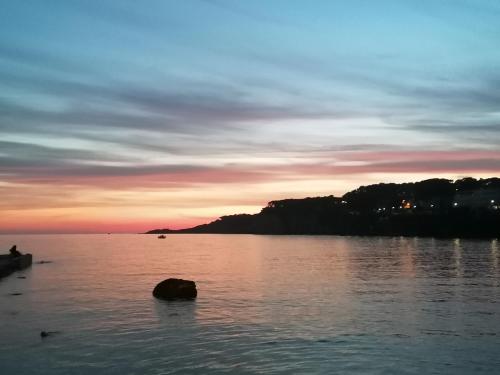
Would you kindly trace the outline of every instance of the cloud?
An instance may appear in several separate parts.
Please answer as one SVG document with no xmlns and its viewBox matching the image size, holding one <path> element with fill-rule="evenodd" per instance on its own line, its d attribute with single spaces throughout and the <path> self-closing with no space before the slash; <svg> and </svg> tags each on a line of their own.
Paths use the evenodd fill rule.
<svg viewBox="0 0 500 375">
<path fill-rule="evenodd" d="M 5 142 L 1 144 L 0 165 L 2 174 L 13 180 L 55 182 L 58 178 L 65 183 L 107 185 L 122 182 L 124 178 L 134 177 L 132 184 L 158 186 L 163 183 L 177 186 L 194 183 L 241 182 L 262 181 L 274 178 L 289 178 L 288 173 L 302 169 L 293 159 L 288 167 L 281 167 L 285 157 L 304 158 L 304 164 L 312 164 L 310 172 L 324 170 L 336 174 L 376 172 L 437 171 L 473 171 L 473 162 L 477 161 L 478 171 L 496 170 L 496 155 L 487 154 L 462 161 L 449 160 L 431 164 L 433 153 L 422 149 L 420 161 L 397 160 L 402 154 L 384 153 L 387 159 L 377 162 L 373 158 L 377 150 L 397 150 L 398 144 L 354 143 L 339 145 L 323 143 L 298 146 L 287 137 L 274 139 L 266 138 L 267 129 L 273 129 L 273 124 L 291 121 L 341 120 L 369 115 L 376 102 L 354 103 L 343 109 L 321 103 L 311 107 L 308 102 L 282 101 L 278 104 L 259 98 L 254 89 L 218 83 L 171 78 L 172 85 L 165 86 L 90 79 L 81 81 L 80 77 L 40 75 L 32 77 L 15 74 L 0 73 L 2 85 L 10 89 L 39 94 L 58 102 L 55 106 L 40 105 L 32 101 L 19 101 L 13 96 L 0 96 L 0 131 L 10 135 L 84 139 L 95 143 L 92 149 L 82 150 L 76 146 L 65 148 L 51 148 L 33 144 Z M 422 84 L 418 86 L 393 78 L 382 80 L 375 75 L 359 72 L 345 77 L 346 81 L 386 95 L 376 100 L 381 106 L 371 115 L 382 118 L 396 128 L 428 134 L 442 134 L 449 138 L 465 137 L 480 129 L 489 133 L 497 133 L 499 129 L 493 114 L 500 101 L 500 78 L 494 73 L 460 83 L 436 85 Z M 141 151 L 146 155 L 157 152 L 163 155 L 181 156 L 218 155 L 225 159 L 209 167 L 201 160 L 187 163 L 175 158 L 168 165 L 163 162 L 148 162 L 136 155 Z M 262 165 L 226 167 L 232 156 L 238 153 L 249 156 L 269 154 L 275 160 Z M 353 155 L 365 166 L 322 166 L 322 159 L 330 149 L 335 158 L 349 162 L 344 151 L 374 151 Z M 307 70 L 329 79 L 338 79 L 338 75 L 329 78 L 325 69 L 314 70 L 314 61 L 308 61 L 306 70 L 299 64 L 302 74 Z M 260 139 L 244 139 L 254 131 L 256 123 L 267 124 Z M 29 60 L 34 56 L 28 52 L 11 52 L 9 58 L 18 61 Z M 68 63 L 66 73 L 80 68 Z M 114 152 L 106 152 L 106 145 L 113 145 Z M 388 97 L 399 97 L 394 106 Z M 327 126 L 324 131 L 335 131 L 335 126 Z M 124 148 L 136 149 L 136 152 L 125 153 Z M 418 106 L 426 108 L 420 113 L 414 109 Z M 57 60 L 57 66 L 65 64 L 64 60 Z M 292 72 L 298 65 L 290 64 Z M 490 144 L 495 137 L 488 136 Z"/>
<path fill-rule="evenodd" d="M 87 163 L 85 159 L 88 155 L 83 153 L 80 160 L 74 158 L 56 159 L 41 162 L 19 158 L 0 157 L 0 165 L 4 180 L 12 183 L 78 186 L 92 186 L 104 188 L 115 188 L 126 185 L 128 188 L 145 187 L 169 189 L 185 188 L 202 185 L 257 184 L 278 181 L 289 181 L 319 178 L 324 179 L 334 179 L 338 176 L 378 173 L 404 174 L 411 173 L 459 173 L 484 172 L 495 173 L 500 172 L 500 153 L 496 151 L 471 150 L 461 151 L 361 151 L 357 152 L 347 151 L 331 151 L 333 161 L 328 161 L 328 154 L 320 154 L 301 162 L 273 164 L 243 164 L 233 163 L 219 166 L 179 164 L 144 165 L 144 164 L 107 165 L 103 162 L 95 163 Z M 48 150 L 42 149 L 44 153 Z"/>
<path fill-rule="evenodd" d="M 94 71 L 88 67 L 89 66 L 60 56 L 56 54 L 33 48 L 25 48 L 19 45 L 4 42 L 0 41 L 0 63 L 7 63 L 19 65 L 19 64 L 23 67 L 35 68 L 42 71 L 56 73 L 59 75 L 68 73 L 74 75 L 76 72 L 89 74 Z M 3 79 L 8 79 L 8 75 L 2 78 Z"/>
<path fill-rule="evenodd" d="M 92 150 L 80 150 L 72 148 L 56 147 L 50 147 L 27 143 L 4 141 L 0 141 L 0 165 L 4 167 L 13 166 L 1 161 L 8 159 L 22 161 L 28 163 L 40 163 L 37 165 L 42 165 L 46 164 L 48 160 L 56 161 L 60 165 L 67 163 L 78 161 L 98 161 L 102 162 L 113 161 L 124 161 L 110 152 L 103 151 L 98 154 Z"/>
<path fill-rule="evenodd" d="M 297 27 L 304 28 L 304 25 L 299 25 L 283 17 L 260 10 L 256 10 L 249 7 L 245 7 L 244 5 L 235 3 L 231 1 L 227 2 L 219 0 L 198 0 L 202 3 L 205 3 L 234 14 L 238 16 L 242 16 L 259 23 L 265 23 L 279 26 L 292 27 Z"/>
<path fill-rule="evenodd" d="M 237 124 L 264 120 L 271 121 L 291 119 L 307 119 L 326 118 L 336 114 L 323 110 L 297 106 L 296 103 L 280 104 L 271 104 L 255 98 L 252 93 L 241 90 L 235 92 L 231 86 L 214 86 L 208 83 L 198 82 L 181 82 L 169 89 L 164 89 L 112 82 L 97 83 L 38 77 L 31 78 L 1 73 L 2 85 L 7 89 L 14 89 L 39 93 L 59 101 L 59 105 L 53 108 L 27 103 L 18 103 L 15 99 L 0 96 L 0 115 L 2 120 L 0 131 L 19 131 L 35 129 L 40 132 L 46 131 L 52 133 L 55 127 L 64 133 L 62 125 L 69 127 L 84 126 L 88 129 L 121 128 L 126 129 L 130 128 L 155 131 L 182 133 L 214 132 L 236 130 Z"/>
</svg>

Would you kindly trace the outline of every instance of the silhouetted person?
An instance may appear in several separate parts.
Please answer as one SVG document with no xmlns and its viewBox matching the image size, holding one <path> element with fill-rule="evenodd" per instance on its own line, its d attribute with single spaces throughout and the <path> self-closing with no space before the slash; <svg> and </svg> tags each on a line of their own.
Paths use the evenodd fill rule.
<svg viewBox="0 0 500 375">
<path fill-rule="evenodd" d="M 17 250 L 17 246 L 16 245 L 12 246 L 9 252 L 12 257 L 18 257 L 22 255 L 22 253 Z"/>
</svg>

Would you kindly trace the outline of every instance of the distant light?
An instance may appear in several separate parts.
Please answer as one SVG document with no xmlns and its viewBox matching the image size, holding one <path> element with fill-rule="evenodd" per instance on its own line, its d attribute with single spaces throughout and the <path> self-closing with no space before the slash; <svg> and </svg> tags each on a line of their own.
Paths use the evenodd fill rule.
<svg viewBox="0 0 500 375">
<path fill-rule="evenodd" d="M 415 206 L 414 204 L 413 208 L 417 208 L 416 204 Z"/>
<path fill-rule="evenodd" d="M 392 205 L 392 209 L 395 209 L 394 205 L 393 207 Z"/>
<path fill-rule="evenodd" d="M 402 206 L 399 206 L 400 209 L 402 209 Z"/>
<path fill-rule="evenodd" d="M 454 201 L 453 206 L 457 207 L 459 205 L 457 204 L 459 203 L 455 202 Z"/>
<path fill-rule="evenodd" d="M 495 203 L 495 200 L 491 200 L 490 203 L 493 204 Z"/>
<path fill-rule="evenodd" d="M 435 206 L 432 204 L 429 206 L 432 208 Z"/>
<path fill-rule="evenodd" d="M 341 202 L 342 204 L 346 204 L 347 202 L 343 200 Z"/>
</svg>

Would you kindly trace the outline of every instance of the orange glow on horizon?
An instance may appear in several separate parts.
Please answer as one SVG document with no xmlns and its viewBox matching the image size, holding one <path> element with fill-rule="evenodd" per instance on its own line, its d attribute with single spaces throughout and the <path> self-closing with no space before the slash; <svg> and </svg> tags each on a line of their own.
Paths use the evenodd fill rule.
<svg viewBox="0 0 500 375">
<path fill-rule="evenodd" d="M 324 175 L 314 175 L 313 171 L 309 176 L 296 176 L 292 179 L 251 183 L 241 183 L 199 184 L 186 186 L 182 189 L 137 188 L 125 186 L 121 189 L 77 186 L 61 191 L 50 185 L 17 184 L 15 188 L 10 190 L 10 195 L 1 203 L 2 213 L 0 217 L 0 233 L 102 233 L 115 232 L 138 233 L 160 228 L 178 229 L 190 227 L 210 222 L 221 216 L 242 213 L 257 213 L 271 200 L 331 195 L 339 196 L 359 186 L 385 181 L 396 182 L 411 182 L 433 177 L 455 179 L 461 177 L 453 174 L 434 176 L 426 174 L 367 174 L 332 178 Z M 492 176 L 488 174 L 475 174 L 476 178 Z"/>
</svg>

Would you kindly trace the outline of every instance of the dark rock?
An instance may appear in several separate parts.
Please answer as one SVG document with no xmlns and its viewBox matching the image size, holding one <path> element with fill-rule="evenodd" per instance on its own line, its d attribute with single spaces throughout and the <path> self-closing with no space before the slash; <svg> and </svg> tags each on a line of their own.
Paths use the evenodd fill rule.
<svg viewBox="0 0 500 375">
<path fill-rule="evenodd" d="M 19 296 L 23 294 L 19 292 L 13 292 L 15 293 L 10 293 L 11 296 Z"/>
<path fill-rule="evenodd" d="M 42 260 L 35 263 L 38 264 L 48 264 L 53 263 L 52 261 Z"/>
<path fill-rule="evenodd" d="M 42 338 L 46 338 L 47 337 L 52 336 L 60 332 L 61 331 L 41 331 L 40 335 Z"/>
<path fill-rule="evenodd" d="M 26 276 L 19 276 L 16 278 L 21 279 L 26 279 Z"/>
<path fill-rule="evenodd" d="M 171 278 L 165 280 L 161 282 L 154 288 L 153 292 L 153 296 L 160 299 L 170 300 L 177 299 L 193 299 L 197 297 L 197 292 L 196 285 L 194 281 Z"/>
</svg>

